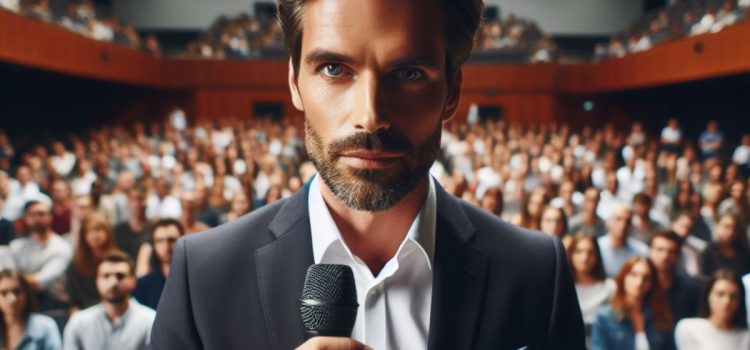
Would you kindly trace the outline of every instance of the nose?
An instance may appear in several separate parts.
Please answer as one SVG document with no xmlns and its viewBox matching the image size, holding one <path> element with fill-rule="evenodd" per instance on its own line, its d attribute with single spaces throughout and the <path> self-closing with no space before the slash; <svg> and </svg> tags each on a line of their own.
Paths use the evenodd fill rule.
<svg viewBox="0 0 750 350">
<path fill-rule="evenodd" d="M 388 129 L 390 126 L 390 122 L 384 112 L 382 107 L 383 93 L 382 89 L 383 87 L 377 74 L 373 72 L 364 72 L 357 78 L 357 86 L 355 89 L 355 101 L 351 116 L 351 122 L 357 132 L 365 132 L 374 133 Z"/>
</svg>

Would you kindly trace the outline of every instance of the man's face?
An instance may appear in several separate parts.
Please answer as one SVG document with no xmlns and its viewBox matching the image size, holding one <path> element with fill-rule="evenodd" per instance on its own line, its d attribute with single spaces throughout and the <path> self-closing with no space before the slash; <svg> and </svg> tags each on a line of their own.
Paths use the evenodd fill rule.
<svg viewBox="0 0 750 350">
<path fill-rule="evenodd" d="M 290 65 L 289 83 L 295 107 L 306 113 L 306 144 L 308 153 L 324 181 L 337 198 L 350 208 L 369 211 L 381 211 L 391 208 L 415 187 L 426 175 L 438 152 L 442 122 L 452 116 L 457 106 L 460 74 L 449 87 L 446 78 L 446 65 L 442 21 L 434 20 L 442 17 L 438 3 L 424 0 L 395 2 L 383 0 L 360 2 L 323 0 L 306 3 L 302 20 L 304 29 L 299 70 L 296 79 Z"/>
<path fill-rule="evenodd" d="M 153 244 L 158 260 L 165 263 L 169 263 L 171 262 L 176 243 L 180 236 L 179 229 L 175 226 L 172 225 L 168 226 L 163 226 L 155 229 L 153 235 Z"/>
<path fill-rule="evenodd" d="M 68 200 L 70 196 L 70 191 L 68 187 L 65 182 L 61 181 L 55 181 L 52 187 L 52 198 L 55 203 L 61 203 Z"/>
<path fill-rule="evenodd" d="M 51 217 L 50 210 L 48 206 L 42 203 L 37 203 L 37 204 L 30 206 L 25 213 L 25 222 L 30 232 L 42 234 L 47 232 L 51 224 Z"/>
<path fill-rule="evenodd" d="M 653 238 L 649 252 L 649 257 L 652 261 L 657 269 L 658 270 L 666 272 L 673 272 L 679 260 L 679 246 L 675 241 L 660 237 Z"/>
<path fill-rule="evenodd" d="M 97 289 L 103 301 L 115 304 L 120 304 L 130 297 L 130 294 L 135 286 L 135 279 L 130 270 L 130 266 L 125 262 L 113 262 L 105 261 L 100 264 L 98 268 L 96 281 Z"/>
<path fill-rule="evenodd" d="M 629 209 L 623 208 L 616 208 L 612 213 L 606 224 L 610 235 L 615 239 L 620 240 L 624 240 L 627 236 L 629 232 L 631 227 L 631 222 L 632 214 Z"/>
</svg>

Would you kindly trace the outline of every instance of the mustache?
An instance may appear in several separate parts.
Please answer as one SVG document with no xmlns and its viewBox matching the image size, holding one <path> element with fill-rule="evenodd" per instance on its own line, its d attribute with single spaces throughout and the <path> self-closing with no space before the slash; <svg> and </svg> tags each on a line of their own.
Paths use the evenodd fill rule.
<svg viewBox="0 0 750 350">
<path fill-rule="evenodd" d="M 344 152 L 352 150 L 360 150 L 392 152 L 410 153 L 415 149 L 405 135 L 393 129 L 389 129 L 384 131 L 374 133 L 362 132 L 358 133 L 336 140 L 332 141 L 329 145 L 328 153 L 331 158 L 336 157 Z"/>
</svg>

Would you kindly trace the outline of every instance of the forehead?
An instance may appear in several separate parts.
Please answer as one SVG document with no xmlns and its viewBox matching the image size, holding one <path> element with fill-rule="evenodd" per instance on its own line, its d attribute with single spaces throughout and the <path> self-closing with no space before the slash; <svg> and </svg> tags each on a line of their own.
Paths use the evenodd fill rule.
<svg viewBox="0 0 750 350">
<path fill-rule="evenodd" d="M 666 238 L 662 237 L 655 237 L 652 244 L 654 248 L 659 248 L 663 249 L 668 248 L 676 249 L 678 245 L 678 243 Z"/>
<path fill-rule="evenodd" d="M 179 231 L 177 227 L 173 225 L 169 225 L 167 226 L 163 226 L 159 227 L 154 230 L 154 237 L 164 237 L 175 236 L 179 236 Z"/>
<path fill-rule="evenodd" d="M 647 263 L 646 263 L 642 261 L 637 263 L 632 267 L 632 268 L 630 272 L 631 274 L 648 275 L 650 274 L 650 268 Z"/>
<path fill-rule="evenodd" d="M 101 275 L 113 273 L 124 273 L 129 274 L 130 269 L 128 263 L 124 262 L 113 262 L 105 261 L 99 265 L 98 270 L 98 274 Z"/>
<path fill-rule="evenodd" d="M 306 53 L 316 50 L 326 50 L 357 58 L 373 58 L 384 61 L 419 55 L 442 61 L 445 50 L 440 2 L 427 0 L 415 0 L 403 1 L 381 0 L 355 1 L 345 0 L 314 0 L 305 3 L 302 19 L 303 32 L 302 45 L 303 61 Z"/>
</svg>

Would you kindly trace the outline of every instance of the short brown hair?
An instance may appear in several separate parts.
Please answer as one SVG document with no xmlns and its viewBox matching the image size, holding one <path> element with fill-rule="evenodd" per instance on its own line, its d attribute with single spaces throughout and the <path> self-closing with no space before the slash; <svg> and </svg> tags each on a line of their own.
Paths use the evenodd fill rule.
<svg viewBox="0 0 750 350">
<path fill-rule="evenodd" d="M 482 0 L 440 0 L 444 17 L 444 35 L 446 46 L 446 72 L 449 83 L 462 64 L 469 58 L 474 42 L 475 35 L 480 23 L 484 5 Z M 305 0 L 278 0 L 278 15 L 284 35 L 286 48 L 292 60 L 295 76 L 298 75 L 301 56 L 301 47 L 303 31 L 302 19 Z"/>
<path fill-rule="evenodd" d="M 126 253 L 122 251 L 118 250 L 113 250 L 106 254 L 102 260 L 97 267 L 97 272 L 98 274 L 98 269 L 102 264 L 107 262 L 112 263 L 127 263 L 129 266 L 129 270 L 131 275 L 135 275 L 135 265 L 131 257 Z"/>
</svg>

